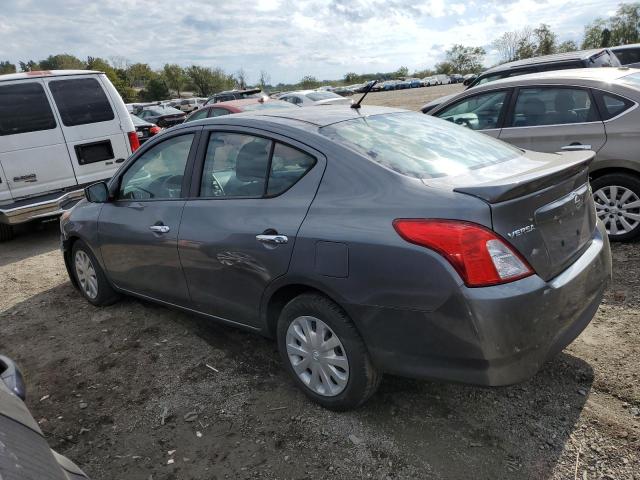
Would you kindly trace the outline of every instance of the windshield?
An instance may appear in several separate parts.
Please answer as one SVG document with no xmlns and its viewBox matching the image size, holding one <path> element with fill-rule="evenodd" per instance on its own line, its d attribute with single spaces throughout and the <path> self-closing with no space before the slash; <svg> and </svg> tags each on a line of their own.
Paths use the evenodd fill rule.
<svg viewBox="0 0 640 480">
<path fill-rule="evenodd" d="M 620 78 L 620 81 L 627 84 L 632 86 L 638 88 L 640 87 L 640 73 L 634 73 Z"/>
<path fill-rule="evenodd" d="M 335 141 L 361 153 L 373 161 L 400 174 L 416 178 L 430 178 L 461 174 L 467 171 L 506 161 L 521 155 L 521 150 L 496 139 L 430 116 L 413 112 L 369 116 L 341 122 L 320 128 L 320 133 Z"/>
<path fill-rule="evenodd" d="M 343 98 L 338 95 L 331 92 L 313 92 L 311 93 L 305 94 L 308 98 L 314 101 L 318 101 L 323 100 L 337 98 Z"/>
<path fill-rule="evenodd" d="M 145 108 L 145 111 L 149 111 L 150 112 L 154 115 L 166 115 L 181 114 L 185 113 L 178 109 L 172 107 L 166 106 L 159 106 L 157 107 Z"/>
<path fill-rule="evenodd" d="M 285 101 L 280 101 L 277 100 L 268 102 L 261 103 L 249 104 L 242 107 L 243 111 L 250 111 L 268 109 L 283 109 L 292 108 L 297 109 L 297 106 Z"/>
</svg>

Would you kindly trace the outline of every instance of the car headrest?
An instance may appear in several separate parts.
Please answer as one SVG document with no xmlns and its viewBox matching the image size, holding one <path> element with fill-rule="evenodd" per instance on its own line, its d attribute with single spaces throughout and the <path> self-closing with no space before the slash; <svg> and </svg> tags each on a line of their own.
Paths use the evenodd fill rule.
<svg viewBox="0 0 640 480">
<path fill-rule="evenodd" d="M 252 141 L 241 148 L 236 161 L 236 177 L 242 181 L 247 182 L 265 179 L 268 160 L 268 152 L 267 150 L 268 144 L 256 141 Z"/>
<path fill-rule="evenodd" d="M 534 98 L 529 98 L 524 102 L 523 109 L 522 113 L 526 116 L 540 115 L 544 115 L 546 112 L 546 110 L 544 102 L 538 99 Z"/>
<path fill-rule="evenodd" d="M 554 103 L 555 105 L 555 110 L 558 112 L 562 112 L 572 110 L 575 108 L 575 102 L 573 96 L 570 92 L 558 92 L 555 97 Z"/>
</svg>

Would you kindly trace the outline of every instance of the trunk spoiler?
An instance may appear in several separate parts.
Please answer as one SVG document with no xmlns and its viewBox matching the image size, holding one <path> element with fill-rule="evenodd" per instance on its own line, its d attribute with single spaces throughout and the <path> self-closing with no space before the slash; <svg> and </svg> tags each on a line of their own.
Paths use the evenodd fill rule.
<svg viewBox="0 0 640 480">
<path fill-rule="evenodd" d="M 453 191 L 474 196 L 491 203 L 497 203 L 529 194 L 559 183 L 576 175 L 583 170 L 586 172 L 596 153 L 592 151 L 573 151 L 559 153 L 557 159 L 538 168 L 521 173 L 506 176 L 500 179 L 465 187 L 455 187 Z"/>
</svg>

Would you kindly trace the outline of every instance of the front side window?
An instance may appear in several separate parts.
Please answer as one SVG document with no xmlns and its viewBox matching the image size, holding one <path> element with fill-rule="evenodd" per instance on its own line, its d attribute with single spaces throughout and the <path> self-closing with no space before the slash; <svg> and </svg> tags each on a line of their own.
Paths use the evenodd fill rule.
<svg viewBox="0 0 640 480">
<path fill-rule="evenodd" d="M 267 195 L 277 195 L 287 190 L 299 180 L 315 165 L 316 161 L 313 157 L 297 149 L 278 143 L 275 144 L 268 181 Z"/>
<path fill-rule="evenodd" d="M 494 129 L 499 127 L 499 119 L 507 97 L 507 91 L 496 91 L 468 97 L 457 103 L 435 114 L 438 117 L 460 125 L 466 126 L 474 130 Z"/>
<path fill-rule="evenodd" d="M 125 200 L 162 200 L 180 198 L 182 194 L 182 186 L 185 169 L 193 139 L 195 134 L 185 134 L 168 139 L 156 145 L 141 155 L 127 170 L 123 175 L 120 184 L 118 199 Z"/>
<path fill-rule="evenodd" d="M 61 117 L 64 126 L 74 126 L 106 121 L 115 119 L 114 112 L 100 83 L 94 78 L 85 78 L 83 79 L 57 80 L 52 81 L 48 84 Z"/>
<path fill-rule="evenodd" d="M 200 197 L 261 197 L 264 193 L 272 141 L 246 134 L 215 132 L 210 135 L 206 153 L 201 184 Z"/>
<path fill-rule="evenodd" d="M 516 158 L 523 153 L 517 148 L 483 134 L 463 129 L 446 121 L 427 115 L 411 112 L 375 115 L 336 123 L 319 129 L 320 133 L 336 142 L 356 151 L 376 163 L 403 175 L 416 178 L 430 178 L 461 174 L 471 170 L 507 161 Z"/>
<path fill-rule="evenodd" d="M 543 87 L 541 88 L 522 88 L 519 92 L 515 107 L 511 126 L 516 127 L 568 124 L 598 121 L 598 116 L 588 91 L 584 89 L 572 88 Z"/>
<path fill-rule="evenodd" d="M 36 82 L 23 82 L 12 85 L 0 86 L 0 136 L 11 135 L 46 130 L 56 128 L 56 122 L 48 100 L 41 84 Z"/>
</svg>

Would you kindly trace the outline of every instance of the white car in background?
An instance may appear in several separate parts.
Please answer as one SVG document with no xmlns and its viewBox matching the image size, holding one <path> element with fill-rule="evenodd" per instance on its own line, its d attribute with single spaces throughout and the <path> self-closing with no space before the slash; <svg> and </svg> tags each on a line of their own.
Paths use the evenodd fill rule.
<svg viewBox="0 0 640 480">
<path fill-rule="evenodd" d="M 428 87 L 438 85 L 438 81 L 434 76 L 430 76 L 422 79 L 422 82 L 423 86 Z"/>
<path fill-rule="evenodd" d="M 450 78 L 448 75 L 442 74 L 439 74 L 434 76 L 435 80 L 436 79 L 438 85 L 443 85 L 452 83 L 451 82 Z"/>
<path fill-rule="evenodd" d="M 207 99 L 203 98 L 192 98 L 188 99 L 184 99 L 178 102 L 174 108 L 177 108 L 184 112 L 189 113 L 198 109 L 202 107 L 206 103 Z"/>
<path fill-rule="evenodd" d="M 84 186 L 110 178 L 120 165 L 139 145 L 137 133 L 123 100 L 104 73 L 96 71 L 70 70 L 52 70 L 0 75 L 0 242 L 12 238 L 14 225 L 38 219 L 57 216 L 69 209 L 84 196 Z"/>
<path fill-rule="evenodd" d="M 299 91 L 289 92 L 278 99 L 283 100 L 301 107 L 306 106 L 327 105 L 348 104 L 352 104 L 354 100 L 343 97 L 332 92 L 315 90 L 303 90 Z"/>
</svg>

